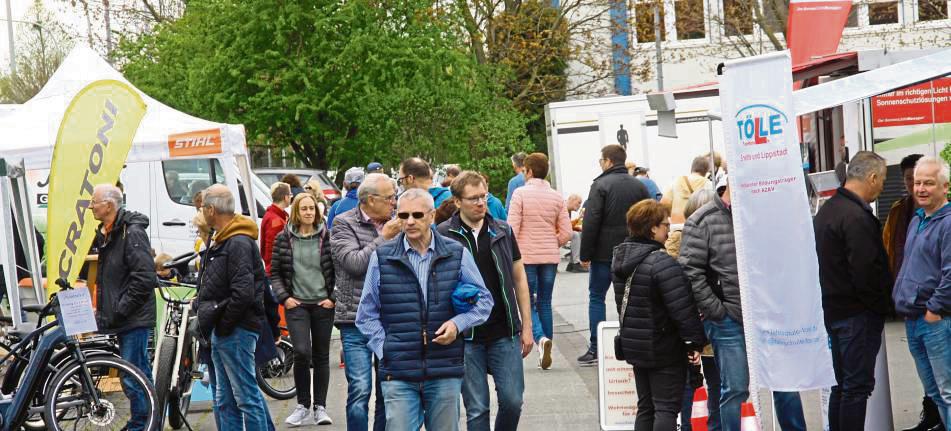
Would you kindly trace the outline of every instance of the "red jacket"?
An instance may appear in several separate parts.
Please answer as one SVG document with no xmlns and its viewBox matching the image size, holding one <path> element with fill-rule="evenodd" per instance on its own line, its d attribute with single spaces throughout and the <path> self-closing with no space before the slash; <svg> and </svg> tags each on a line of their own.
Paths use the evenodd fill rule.
<svg viewBox="0 0 951 431">
<path fill-rule="evenodd" d="M 266 272 L 270 275 L 273 243 L 276 237 L 284 228 L 287 222 L 289 216 L 283 209 L 273 203 L 267 209 L 262 219 L 260 232 L 261 244 L 260 242 L 261 255 L 265 263 Z"/>
</svg>

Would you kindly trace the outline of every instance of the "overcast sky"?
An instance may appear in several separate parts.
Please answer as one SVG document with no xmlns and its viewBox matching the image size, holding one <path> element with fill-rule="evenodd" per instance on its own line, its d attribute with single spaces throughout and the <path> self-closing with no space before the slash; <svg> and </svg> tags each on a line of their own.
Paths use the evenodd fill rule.
<svg viewBox="0 0 951 431">
<path fill-rule="evenodd" d="M 9 70 L 10 50 L 7 25 L 8 16 L 6 10 L 7 2 L 9 2 L 14 21 L 33 21 L 34 19 L 29 13 L 31 7 L 36 0 L 0 0 L 0 40 L 0 69 L 6 74 Z M 72 6 L 70 0 L 42 0 L 44 7 L 54 15 L 56 19 L 69 33 L 80 37 L 77 42 L 86 43 L 86 37 L 87 31 L 85 18 L 79 6 Z M 18 31 L 22 31 L 23 24 L 14 22 L 14 36 L 15 50 Z M 88 0 L 90 4 L 101 4 L 101 0 Z M 103 26 L 99 23 L 93 23 L 101 33 Z M 129 0 L 113 0 L 112 4 L 123 3 Z"/>
</svg>

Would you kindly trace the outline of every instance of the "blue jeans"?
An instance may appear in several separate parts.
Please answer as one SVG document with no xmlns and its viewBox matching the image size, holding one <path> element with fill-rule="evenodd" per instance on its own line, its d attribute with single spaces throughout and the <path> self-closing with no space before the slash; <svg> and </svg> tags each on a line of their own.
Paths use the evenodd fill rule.
<svg viewBox="0 0 951 431">
<path fill-rule="evenodd" d="M 516 336 L 503 338 L 486 343 L 466 342 L 465 351 L 465 375 L 462 390 L 463 399 L 466 410 L 467 431 L 490 431 L 490 396 L 487 375 L 492 374 L 495 384 L 499 405 L 494 427 L 495 431 L 517 430 L 523 402 L 524 381 L 520 338 Z"/>
<path fill-rule="evenodd" d="M 855 316 L 830 322 L 826 325 L 830 336 L 833 364 L 837 385 L 832 388 L 829 403 L 829 422 L 831 431 L 864 430 L 867 402 L 875 386 L 875 368 L 876 358 L 881 346 L 884 317 L 868 311 Z"/>
<path fill-rule="evenodd" d="M 704 320 L 704 329 L 714 348 L 714 357 L 720 372 L 720 428 L 727 431 L 740 431 L 741 417 L 741 406 L 749 397 L 749 374 L 743 326 L 726 315 L 721 321 Z M 783 431 L 806 431 L 805 420 L 799 393 L 793 392 L 773 392 L 773 398 L 776 408 L 776 417 Z"/>
<path fill-rule="evenodd" d="M 708 393 L 707 406 L 708 410 L 707 431 L 721 431 L 720 416 L 720 405 L 719 401 L 720 393 L 720 381 L 719 370 L 713 357 L 704 356 L 701 358 L 702 364 L 702 369 Z"/>
<path fill-rule="evenodd" d="M 462 387 L 463 378 L 443 378 L 417 382 L 390 380 L 382 382 L 382 387 L 386 409 L 386 431 L 418 431 L 425 423 L 426 430 L 453 431 L 458 431 L 459 413 L 459 397 Z"/>
<path fill-rule="evenodd" d="M 208 366 L 209 378 L 209 383 L 210 389 L 212 394 L 215 394 L 217 389 L 217 381 L 214 367 L 209 364 Z M 265 400 L 264 406 L 267 417 L 268 422 L 267 427 L 267 431 L 275 431 L 276 429 L 270 414 L 268 406 Z M 217 414 L 214 414 L 213 416 L 216 423 L 216 429 L 221 429 L 220 425 L 218 422 L 219 418 Z"/>
<path fill-rule="evenodd" d="M 339 328 L 342 342 L 345 366 L 345 373 L 348 383 L 348 393 L 346 409 L 348 431 L 367 431 L 369 427 L 369 400 L 374 387 L 373 382 L 373 375 L 376 370 L 372 352 L 367 346 L 368 339 L 352 324 L 340 324 Z M 375 413 L 373 427 L 374 431 L 384 431 L 386 423 L 385 410 L 379 376 L 377 373 L 376 386 Z"/>
<path fill-rule="evenodd" d="M 212 359 L 216 378 L 214 408 L 217 423 L 221 429 L 228 430 L 268 430 L 268 415 L 266 405 L 255 378 L 255 349 L 258 333 L 238 327 L 230 336 L 220 337 L 214 332 L 211 339 Z"/>
<path fill-rule="evenodd" d="M 134 328 L 121 333 L 117 334 L 120 353 L 120 357 L 124 359 L 141 370 L 150 382 L 152 381 L 152 372 L 148 352 L 148 344 L 153 330 L 149 328 Z M 121 379 L 123 390 L 130 403 L 131 416 L 126 428 L 131 431 L 143 430 L 149 419 L 149 407 L 146 395 L 136 383 L 132 376 L 124 374 Z"/>
<path fill-rule="evenodd" d="M 592 261 L 590 265 L 589 274 L 589 321 L 590 339 L 589 352 L 597 352 L 598 341 L 597 336 L 597 328 L 599 323 L 603 322 L 606 318 L 606 296 L 611 286 L 612 277 L 610 268 L 611 262 L 600 262 Z"/>
<path fill-rule="evenodd" d="M 557 268 L 557 264 L 526 264 L 525 269 L 532 299 L 533 337 L 537 343 L 543 336 L 553 340 L 553 333 L 552 310 L 551 305 L 554 285 Z"/>
<path fill-rule="evenodd" d="M 946 429 L 951 429 L 951 316 L 944 316 L 939 322 L 927 323 L 922 316 L 915 319 L 906 320 L 906 332 L 909 349 L 915 361 L 917 371 L 926 395 L 934 401 Z"/>
</svg>

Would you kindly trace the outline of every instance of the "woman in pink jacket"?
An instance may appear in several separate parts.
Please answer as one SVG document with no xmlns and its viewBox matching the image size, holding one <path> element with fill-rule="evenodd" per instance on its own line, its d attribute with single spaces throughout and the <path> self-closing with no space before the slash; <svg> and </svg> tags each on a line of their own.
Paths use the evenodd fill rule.
<svg viewBox="0 0 951 431">
<path fill-rule="evenodd" d="M 560 193 L 552 189 L 548 181 L 544 180 L 548 173 L 549 163 L 547 156 L 541 153 L 534 153 L 527 156 L 524 162 L 525 185 L 514 191 L 508 215 L 508 222 L 514 231 L 524 264 L 532 297 L 533 335 L 539 348 L 539 364 L 542 369 L 550 368 L 552 360 L 551 354 L 553 331 L 551 302 L 557 266 L 560 261 L 560 248 L 570 240 L 572 231 L 566 205 Z"/>
</svg>

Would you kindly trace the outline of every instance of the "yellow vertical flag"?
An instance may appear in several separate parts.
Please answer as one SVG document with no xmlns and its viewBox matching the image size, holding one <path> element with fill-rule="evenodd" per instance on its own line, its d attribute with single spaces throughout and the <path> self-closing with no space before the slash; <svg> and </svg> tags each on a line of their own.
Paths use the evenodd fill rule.
<svg viewBox="0 0 951 431">
<path fill-rule="evenodd" d="M 62 278 L 71 283 L 76 279 L 95 236 L 95 230 L 98 224 L 89 208 L 94 186 L 101 184 L 115 184 L 126 161 L 135 134 L 146 111 L 146 105 L 138 93 L 128 85 L 115 80 L 101 80 L 91 83 L 78 92 L 64 113 L 55 144 L 50 172 L 48 204 L 47 251 L 47 293 L 59 290 L 52 280 Z"/>
</svg>

